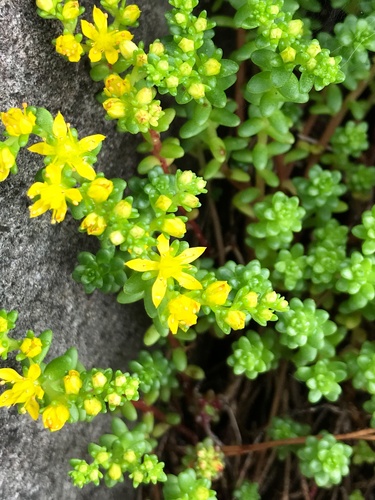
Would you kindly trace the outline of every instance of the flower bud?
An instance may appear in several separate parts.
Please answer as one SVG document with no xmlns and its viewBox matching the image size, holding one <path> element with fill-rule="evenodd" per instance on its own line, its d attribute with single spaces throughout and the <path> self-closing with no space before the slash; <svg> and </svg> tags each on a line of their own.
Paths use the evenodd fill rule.
<svg viewBox="0 0 375 500">
<path fill-rule="evenodd" d="M 115 74 L 110 74 L 105 80 L 105 86 L 104 91 L 107 96 L 113 96 L 120 97 L 125 94 L 130 92 L 131 86 L 129 79 L 122 79 L 119 75 Z"/>
<path fill-rule="evenodd" d="M 253 292 L 249 292 L 243 299 L 243 303 L 244 303 L 246 307 L 250 308 L 254 308 L 257 306 L 258 302 L 258 296 L 256 292 L 252 291 Z"/>
<path fill-rule="evenodd" d="M 291 35 L 295 37 L 299 36 L 303 34 L 303 29 L 304 25 L 303 21 L 299 19 L 297 19 L 289 21 L 288 26 L 288 31 L 289 35 Z"/>
<path fill-rule="evenodd" d="M 36 6 L 41 10 L 42 10 L 46 12 L 50 12 L 55 9 L 55 4 L 53 0 L 36 0 Z"/>
<path fill-rule="evenodd" d="M 149 53 L 151 53 L 159 56 L 163 54 L 165 49 L 164 45 L 160 41 L 156 41 L 149 45 Z"/>
<path fill-rule="evenodd" d="M 193 83 L 187 90 L 190 95 L 195 99 L 200 99 L 204 97 L 205 95 L 205 88 L 204 84 L 200 83 Z"/>
<path fill-rule="evenodd" d="M 116 393 L 112 393 L 107 396 L 107 398 L 108 404 L 112 406 L 120 406 L 121 402 L 121 396 Z"/>
<path fill-rule="evenodd" d="M 67 2 L 64 6 L 62 11 L 62 15 L 65 20 L 72 20 L 76 19 L 79 15 L 80 14 L 79 7 L 79 2 L 77 1 L 72 0 Z"/>
<path fill-rule="evenodd" d="M 67 375 L 63 378 L 65 393 L 69 395 L 70 394 L 77 395 L 79 392 L 83 384 L 78 371 L 74 370 L 70 370 Z"/>
<path fill-rule="evenodd" d="M 185 52 L 185 53 L 194 51 L 194 40 L 189 39 L 184 37 L 181 40 L 178 44 L 178 45 L 183 52 Z"/>
<path fill-rule="evenodd" d="M 206 62 L 203 67 L 206 75 L 209 76 L 213 76 L 219 74 L 221 69 L 221 63 L 217 60 L 213 58 L 209 58 Z"/>
<path fill-rule="evenodd" d="M 124 117 L 126 114 L 126 107 L 125 103 L 121 100 L 117 98 L 110 98 L 103 103 L 103 106 L 110 118 L 117 119 Z"/>
<path fill-rule="evenodd" d="M 135 225 L 130 231 L 129 233 L 133 238 L 137 239 L 142 238 L 145 234 L 145 230 L 139 226 Z"/>
<path fill-rule="evenodd" d="M 145 87 L 138 91 L 136 95 L 136 99 L 139 104 L 144 105 L 150 104 L 153 98 L 153 93 L 151 88 Z"/>
<path fill-rule="evenodd" d="M 189 193 L 185 193 L 181 198 L 180 201 L 183 206 L 191 208 L 195 208 L 201 205 L 198 198 L 194 195 Z"/>
<path fill-rule="evenodd" d="M 224 305 L 228 297 L 231 288 L 227 281 L 216 281 L 208 286 L 203 294 L 203 298 L 208 305 L 220 306 Z"/>
<path fill-rule="evenodd" d="M 109 238 L 112 244 L 116 246 L 118 246 L 122 244 L 126 239 L 121 232 L 122 231 L 117 230 L 110 233 Z"/>
<path fill-rule="evenodd" d="M 225 322 L 234 330 L 239 330 L 244 328 L 245 326 L 246 315 L 242 311 L 236 310 L 230 310 L 225 317 Z"/>
<path fill-rule="evenodd" d="M 198 33 L 205 31 L 207 28 L 207 19 L 202 17 L 200 17 L 195 21 L 194 26 L 195 28 Z"/>
<path fill-rule="evenodd" d="M 161 226 L 162 231 L 176 238 L 182 238 L 186 232 L 186 226 L 182 219 L 178 217 L 175 217 L 171 218 L 167 218 L 163 221 L 162 228 Z"/>
<path fill-rule="evenodd" d="M 114 207 L 113 212 L 118 218 L 122 218 L 126 219 L 129 218 L 132 212 L 132 207 L 131 203 L 125 200 L 122 200 Z"/>
<path fill-rule="evenodd" d="M 316 57 L 317 54 L 321 52 L 321 47 L 318 41 L 317 40 L 313 40 L 307 48 L 306 50 L 307 54 L 311 57 Z"/>
<path fill-rule="evenodd" d="M 22 343 L 20 347 L 21 352 L 27 357 L 29 358 L 33 358 L 41 353 L 42 349 L 42 343 L 40 339 L 38 338 L 25 338 Z"/>
<path fill-rule="evenodd" d="M 135 51 L 138 50 L 138 46 L 133 42 L 130 40 L 125 40 L 120 43 L 119 48 L 122 55 L 125 59 L 131 59 Z"/>
<path fill-rule="evenodd" d="M 117 376 L 114 381 L 116 387 L 120 387 L 126 384 L 127 380 L 127 378 L 126 376 L 122 374 Z"/>
<path fill-rule="evenodd" d="M 97 389 L 103 388 L 107 382 L 108 381 L 106 376 L 101 372 L 99 371 L 100 372 L 96 372 L 92 377 L 91 381 L 94 388 Z"/>
<path fill-rule="evenodd" d="M 83 405 L 87 415 L 91 416 L 95 416 L 99 414 L 102 409 L 102 404 L 97 398 L 93 397 L 93 398 L 85 400 L 84 401 Z"/>
<path fill-rule="evenodd" d="M 88 196 L 96 202 L 99 203 L 106 201 L 113 190 L 113 183 L 112 181 L 102 177 L 99 177 L 90 183 L 90 185 L 87 191 Z"/>
<path fill-rule="evenodd" d="M 170 207 L 172 203 L 172 199 L 168 197 L 165 195 L 160 195 L 156 201 L 155 204 L 155 208 L 159 209 L 166 212 Z"/>
<path fill-rule="evenodd" d="M 192 71 L 192 66 L 187 62 L 183 62 L 179 67 L 179 72 L 181 75 L 182 76 L 188 76 L 190 75 Z"/>
<path fill-rule="evenodd" d="M 281 52 L 280 51 L 280 55 L 284 63 L 293 62 L 295 59 L 296 55 L 296 51 L 295 49 L 291 47 L 288 47 Z"/>
<path fill-rule="evenodd" d="M 131 25 L 135 23 L 138 19 L 140 16 L 141 12 L 138 6 L 134 4 L 126 6 L 126 7 L 123 12 L 121 18 L 121 23 L 127 25 Z"/>
<path fill-rule="evenodd" d="M 86 231 L 89 235 L 99 236 L 103 233 L 107 226 L 105 219 L 101 216 L 95 213 L 89 213 L 82 222 L 79 229 L 82 231 Z"/>
<path fill-rule="evenodd" d="M 273 40 L 278 40 L 282 37 L 283 31 L 279 28 L 275 27 L 270 30 L 270 39 Z"/>
<path fill-rule="evenodd" d="M 69 418 L 70 414 L 68 409 L 65 405 L 60 403 L 56 404 L 52 403 L 44 410 L 42 415 L 44 427 L 49 429 L 52 432 L 54 432 L 61 429 Z"/>
<path fill-rule="evenodd" d="M 118 481 L 121 479 L 122 475 L 121 467 L 120 465 L 116 463 L 112 463 L 112 464 L 107 473 L 111 480 Z"/>
</svg>

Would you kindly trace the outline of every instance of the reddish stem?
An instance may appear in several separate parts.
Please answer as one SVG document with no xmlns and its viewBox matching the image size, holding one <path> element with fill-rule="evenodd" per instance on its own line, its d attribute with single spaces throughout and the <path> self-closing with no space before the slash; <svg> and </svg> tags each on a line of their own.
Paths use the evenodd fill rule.
<svg viewBox="0 0 375 500">
<path fill-rule="evenodd" d="M 160 139 L 160 135 L 157 131 L 153 130 L 150 129 L 149 131 L 152 141 L 153 150 L 152 151 L 153 156 L 154 156 L 159 160 L 164 173 L 168 174 L 169 172 L 169 168 L 166 160 L 160 153 L 162 147 L 162 143 Z"/>
</svg>

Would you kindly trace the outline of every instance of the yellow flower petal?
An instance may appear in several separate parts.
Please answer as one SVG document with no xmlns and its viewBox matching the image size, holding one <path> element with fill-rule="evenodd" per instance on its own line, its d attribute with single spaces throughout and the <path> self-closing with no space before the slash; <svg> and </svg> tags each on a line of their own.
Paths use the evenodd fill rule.
<svg viewBox="0 0 375 500">
<path fill-rule="evenodd" d="M 0 369 L 0 379 L 4 380 L 4 381 L 9 383 L 13 383 L 17 381 L 23 380 L 23 377 L 17 373 L 14 369 L 8 368 L 2 368 L 4 369 Z"/>
<path fill-rule="evenodd" d="M 96 135 L 91 135 L 84 138 L 79 141 L 79 146 L 80 150 L 84 152 L 91 151 L 97 148 L 97 146 L 107 137 L 101 134 L 94 134 Z"/>
<path fill-rule="evenodd" d="M 90 23 L 85 20 L 81 20 L 81 28 L 82 32 L 87 38 L 91 39 L 95 39 L 96 35 L 97 37 L 97 32 L 93 24 Z"/>
<path fill-rule="evenodd" d="M 98 62 L 101 60 L 102 56 L 102 51 L 95 47 L 92 47 L 89 52 L 89 57 L 92 63 L 93 62 Z"/>
<path fill-rule="evenodd" d="M 35 363 L 31 365 L 28 371 L 27 378 L 32 380 L 35 381 L 38 379 L 41 374 L 41 369 L 39 365 Z"/>
<path fill-rule="evenodd" d="M 158 262 L 144 259 L 133 259 L 133 260 L 126 262 L 125 265 L 131 269 L 141 272 L 157 270 L 159 268 L 159 264 Z"/>
<path fill-rule="evenodd" d="M 53 128 L 52 128 L 54 136 L 59 139 L 61 139 L 65 138 L 67 134 L 68 128 L 63 116 L 59 111 L 53 122 Z"/>
<path fill-rule="evenodd" d="M 178 257 L 183 263 L 190 263 L 197 259 L 199 256 L 203 254 L 206 249 L 206 247 L 192 247 L 194 248 L 189 248 L 183 251 Z"/>
<path fill-rule="evenodd" d="M 50 145 L 45 142 L 40 142 L 29 147 L 28 150 L 32 152 L 37 153 L 41 155 L 50 156 L 55 154 L 55 147 Z"/>
<path fill-rule="evenodd" d="M 175 278 L 181 286 L 187 289 L 191 290 L 195 290 L 202 289 L 202 285 L 201 284 L 197 279 L 190 275 L 186 273 L 182 272 L 179 276 L 175 276 Z"/>
<path fill-rule="evenodd" d="M 93 12 L 93 19 L 95 24 L 97 28 L 100 33 L 105 33 L 107 30 L 107 16 L 105 13 L 95 6 L 94 5 Z"/>
<path fill-rule="evenodd" d="M 167 281 L 165 278 L 161 277 L 158 276 L 155 281 L 152 287 L 152 300 L 156 308 L 157 307 L 158 307 L 162 301 L 165 295 L 167 288 Z"/>
<path fill-rule="evenodd" d="M 117 62 L 119 55 L 118 50 L 114 49 L 115 48 L 112 48 L 105 50 L 105 56 L 109 64 L 114 64 Z"/>
<path fill-rule="evenodd" d="M 157 239 L 158 242 L 157 247 L 160 254 L 162 256 L 169 253 L 169 241 L 162 233 Z"/>
<path fill-rule="evenodd" d="M 72 165 L 81 177 L 83 177 L 90 180 L 94 180 L 96 176 L 96 172 L 93 168 L 93 167 L 83 160 L 79 159 L 77 159 Z"/>
<path fill-rule="evenodd" d="M 39 415 L 39 405 L 35 399 L 36 398 L 32 398 L 27 402 L 25 403 L 24 407 L 25 409 L 29 414 L 33 420 L 37 420 Z"/>
</svg>

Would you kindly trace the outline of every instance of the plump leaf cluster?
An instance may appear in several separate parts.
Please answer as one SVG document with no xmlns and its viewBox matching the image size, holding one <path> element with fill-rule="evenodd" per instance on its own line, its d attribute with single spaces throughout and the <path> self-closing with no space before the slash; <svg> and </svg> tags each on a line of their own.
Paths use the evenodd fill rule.
<svg viewBox="0 0 375 500">
<path fill-rule="evenodd" d="M 267 431 L 268 434 L 272 440 L 280 440 L 293 438 L 308 435 L 311 430 L 309 425 L 300 423 L 288 417 L 274 417 Z M 284 445 L 277 448 L 277 454 L 279 459 L 284 459 L 292 452 L 296 452 L 302 445 Z"/>
<path fill-rule="evenodd" d="M 344 476 L 348 475 L 349 471 L 350 456 L 352 455 L 352 448 L 348 445 L 337 441 L 333 435 L 326 432 L 322 432 L 323 437 L 319 439 L 313 436 L 308 437 L 304 446 L 297 451 L 301 471 L 307 478 L 313 478 L 316 483 L 319 487 L 330 488 L 332 485 L 339 484 Z"/>
</svg>

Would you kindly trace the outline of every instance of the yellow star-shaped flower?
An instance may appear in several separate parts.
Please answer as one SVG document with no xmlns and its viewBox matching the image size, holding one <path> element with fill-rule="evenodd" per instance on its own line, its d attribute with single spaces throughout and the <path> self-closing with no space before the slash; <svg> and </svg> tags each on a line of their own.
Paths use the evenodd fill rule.
<svg viewBox="0 0 375 500">
<path fill-rule="evenodd" d="M 119 51 L 118 46 L 121 41 L 130 40 L 134 37 L 129 31 L 125 30 L 120 31 L 116 30 L 109 31 L 108 28 L 107 15 L 94 5 L 93 12 L 94 25 L 84 20 L 81 21 L 81 26 L 83 34 L 90 40 L 89 43 L 91 46 L 89 53 L 89 59 L 93 62 L 99 62 L 102 58 L 103 53 L 109 64 L 114 64 L 117 62 L 119 55 Z"/>
<path fill-rule="evenodd" d="M 28 148 L 32 152 L 47 156 L 53 157 L 52 164 L 61 168 L 66 165 L 70 166 L 73 170 L 77 171 L 79 175 L 90 180 L 96 179 L 96 172 L 86 159 L 87 154 L 97 148 L 101 142 L 105 139 L 104 135 L 99 134 L 88 136 L 80 140 L 73 136 L 69 126 L 65 121 L 60 111 L 54 119 L 52 131 L 54 136 L 50 143 L 46 142 L 37 143 Z"/>
<path fill-rule="evenodd" d="M 173 278 L 183 287 L 190 290 L 197 290 L 202 288 L 201 283 L 191 275 L 186 272 L 192 267 L 189 264 L 198 258 L 205 251 L 205 247 L 200 247 L 188 248 L 176 256 L 174 251 L 170 248 L 168 239 L 162 233 L 157 239 L 158 243 L 157 246 L 160 256 L 156 256 L 156 260 L 136 259 L 130 261 L 126 263 L 128 267 L 139 272 L 156 271 L 157 273 L 156 279 L 152 287 L 152 301 L 157 308 L 164 298 L 167 289 L 168 279 Z"/>
<path fill-rule="evenodd" d="M 69 199 L 75 206 L 82 200 L 82 196 L 80 192 L 77 188 L 70 188 L 64 185 L 61 181 L 61 169 L 57 166 L 52 164 L 46 167 L 46 175 L 45 173 L 46 182 L 36 182 L 28 190 L 27 195 L 32 199 L 39 196 L 39 199 L 29 207 L 31 218 L 36 217 L 44 213 L 51 208 L 52 212 L 52 224 L 64 220 L 67 210 L 67 206 L 66 199 Z"/>
<path fill-rule="evenodd" d="M 32 364 L 29 369 L 26 377 L 21 376 L 14 370 L 10 368 L 6 368 L 0 369 L 0 376 L 1 384 L 7 383 L 14 384 L 12 388 L 2 393 L 0 397 L 0 407 L 11 406 L 19 403 L 24 404 L 20 412 L 23 412 L 27 411 L 34 420 L 37 420 L 39 412 L 39 405 L 35 398 L 42 399 L 44 392 L 38 382 L 41 372 L 40 366 L 37 364 Z"/>
</svg>

